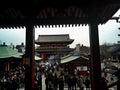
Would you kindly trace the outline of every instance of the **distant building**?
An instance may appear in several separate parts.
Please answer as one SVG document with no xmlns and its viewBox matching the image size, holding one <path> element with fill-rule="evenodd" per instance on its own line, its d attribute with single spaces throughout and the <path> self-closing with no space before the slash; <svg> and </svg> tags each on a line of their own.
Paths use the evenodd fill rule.
<svg viewBox="0 0 120 90">
<path fill-rule="evenodd" d="M 54 59 L 61 59 L 59 58 L 67 55 L 67 54 L 73 50 L 73 48 L 72 50 L 69 46 L 74 40 L 75 39 L 70 39 L 69 34 L 60 34 L 58 35 L 39 35 L 38 38 L 35 42 L 35 44 L 40 45 L 36 48 L 36 52 L 39 53 L 40 57 L 44 59 L 42 60 L 48 60 L 48 58 L 51 58 L 52 55 L 52 59 L 54 55 Z"/>
<path fill-rule="evenodd" d="M 108 51 L 111 55 L 111 58 L 114 60 L 118 60 L 116 61 L 120 62 L 120 44 L 115 44 L 111 46 L 110 46 L 108 50 Z"/>
<path fill-rule="evenodd" d="M 18 52 L 23 53 L 25 53 L 25 47 L 24 43 L 21 43 L 21 45 L 16 45 L 16 50 L 17 48 Z"/>
<path fill-rule="evenodd" d="M 91 52 L 90 51 L 89 47 L 82 45 L 84 44 L 79 45 L 81 44 L 77 44 L 75 48 L 75 51 L 78 52 L 83 55 L 87 55 Z"/>
</svg>

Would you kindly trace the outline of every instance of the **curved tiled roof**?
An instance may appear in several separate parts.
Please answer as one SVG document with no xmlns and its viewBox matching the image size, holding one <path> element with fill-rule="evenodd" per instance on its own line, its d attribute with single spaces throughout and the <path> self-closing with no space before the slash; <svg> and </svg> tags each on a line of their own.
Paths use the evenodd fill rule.
<svg viewBox="0 0 120 90">
<path fill-rule="evenodd" d="M 60 34 L 56 35 L 39 35 L 37 40 L 34 42 L 37 44 L 39 44 L 44 43 L 42 44 L 47 43 L 66 43 L 71 44 L 74 40 L 75 39 L 70 39 L 69 36 L 69 34 Z"/>
<path fill-rule="evenodd" d="M 20 57 L 22 54 L 16 51 L 9 47 L 0 45 L 0 59 L 13 57 L 17 58 L 21 58 Z"/>
<path fill-rule="evenodd" d="M 63 58 L 65 57 L 61 58 L 61 64 L 68 63 L 73 61 L 79 58 L 82 58 L 86 60 L 90 60 L 86 57 L 82 56 L 78 55 L 79 56 L 71 55 L 70 56 Z"/>
</svg>

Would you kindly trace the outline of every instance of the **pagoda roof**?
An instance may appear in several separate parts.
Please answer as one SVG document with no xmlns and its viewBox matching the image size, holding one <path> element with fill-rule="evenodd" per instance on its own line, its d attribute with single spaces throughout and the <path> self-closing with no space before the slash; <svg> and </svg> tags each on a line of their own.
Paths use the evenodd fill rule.
<svg viewBox="0 0 120 90">
<path fill-rule="evenodd" d="M 44 44 L 48 43 L 46 44 L 50 43 L 54 44 L 58 43 L 62 43 L 71 44 L 74 40 L 75 39 L 70 39 L 69 36 L 69 34 L 60 34 L 56 35 L 39 35 L 37 40 L 34 42 L 37 44 Z"/>
</svg>

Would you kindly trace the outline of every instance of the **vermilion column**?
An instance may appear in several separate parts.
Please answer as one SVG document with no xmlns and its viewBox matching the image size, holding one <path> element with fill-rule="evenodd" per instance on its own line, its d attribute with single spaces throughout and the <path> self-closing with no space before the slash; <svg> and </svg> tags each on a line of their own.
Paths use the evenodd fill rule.
<svg viewBox="0 0 120 90">
<path fill-rule="evenodd" d="M 94 23 L 90 23 L 92 24 L 89 24 L 89 28 L 90 40 L 90 70 L 91 68 L 90 73 L 91 77 L 91 81 L 92 85 L 91 83 L 92 87 L 91 85 L 92 89 L 93 90 L 102 90 L 100 85 L 101 83 L 100 84 L 101 76 L 101 66 L 100 57 L 99 42 L 98 27 L 98 25 Z"/>
<path fill-rule="evenodd" d="M 34 26 L 30 25 L 27 25 L 26 28 L 26 47 L 25 58 L 26 58 L 28 63 L 27 63 L 26 67 L 25 78 L 25 90 L 34 90 L 34 54 L 35 50 L 34 46 L 35 36 L 35 31 Z"/>
</svg>

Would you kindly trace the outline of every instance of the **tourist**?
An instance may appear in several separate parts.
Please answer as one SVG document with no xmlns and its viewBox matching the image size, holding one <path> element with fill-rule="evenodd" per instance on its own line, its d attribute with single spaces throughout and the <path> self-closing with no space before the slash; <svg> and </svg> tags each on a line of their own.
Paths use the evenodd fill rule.
<svg viewBox="0 0 120 90">
<path fill-rule="evenodd" d="M 90 79 L 87 77 L 86 76 L 85 83 L 86 90 L 90 90 Z"/>
<path fill-rule="evenodd" d="M 80 90 L 83 90 L 84 89 L 83 82 L 83 77 L 81 76 L 79 76 L 77 82 L 77 84 Z"/>
<path fill-rule="evenodd" d="M 58 78 L 56 73 L 55 73 L 53 81 L 53 85 L 55 90 L 57 90 L 58 84 Z"/>
<path fill-rule="evenodd" d="M 59 77 L 59 90 L 64 90 L 64 81 L 62 73 Z"/>
</svg>

